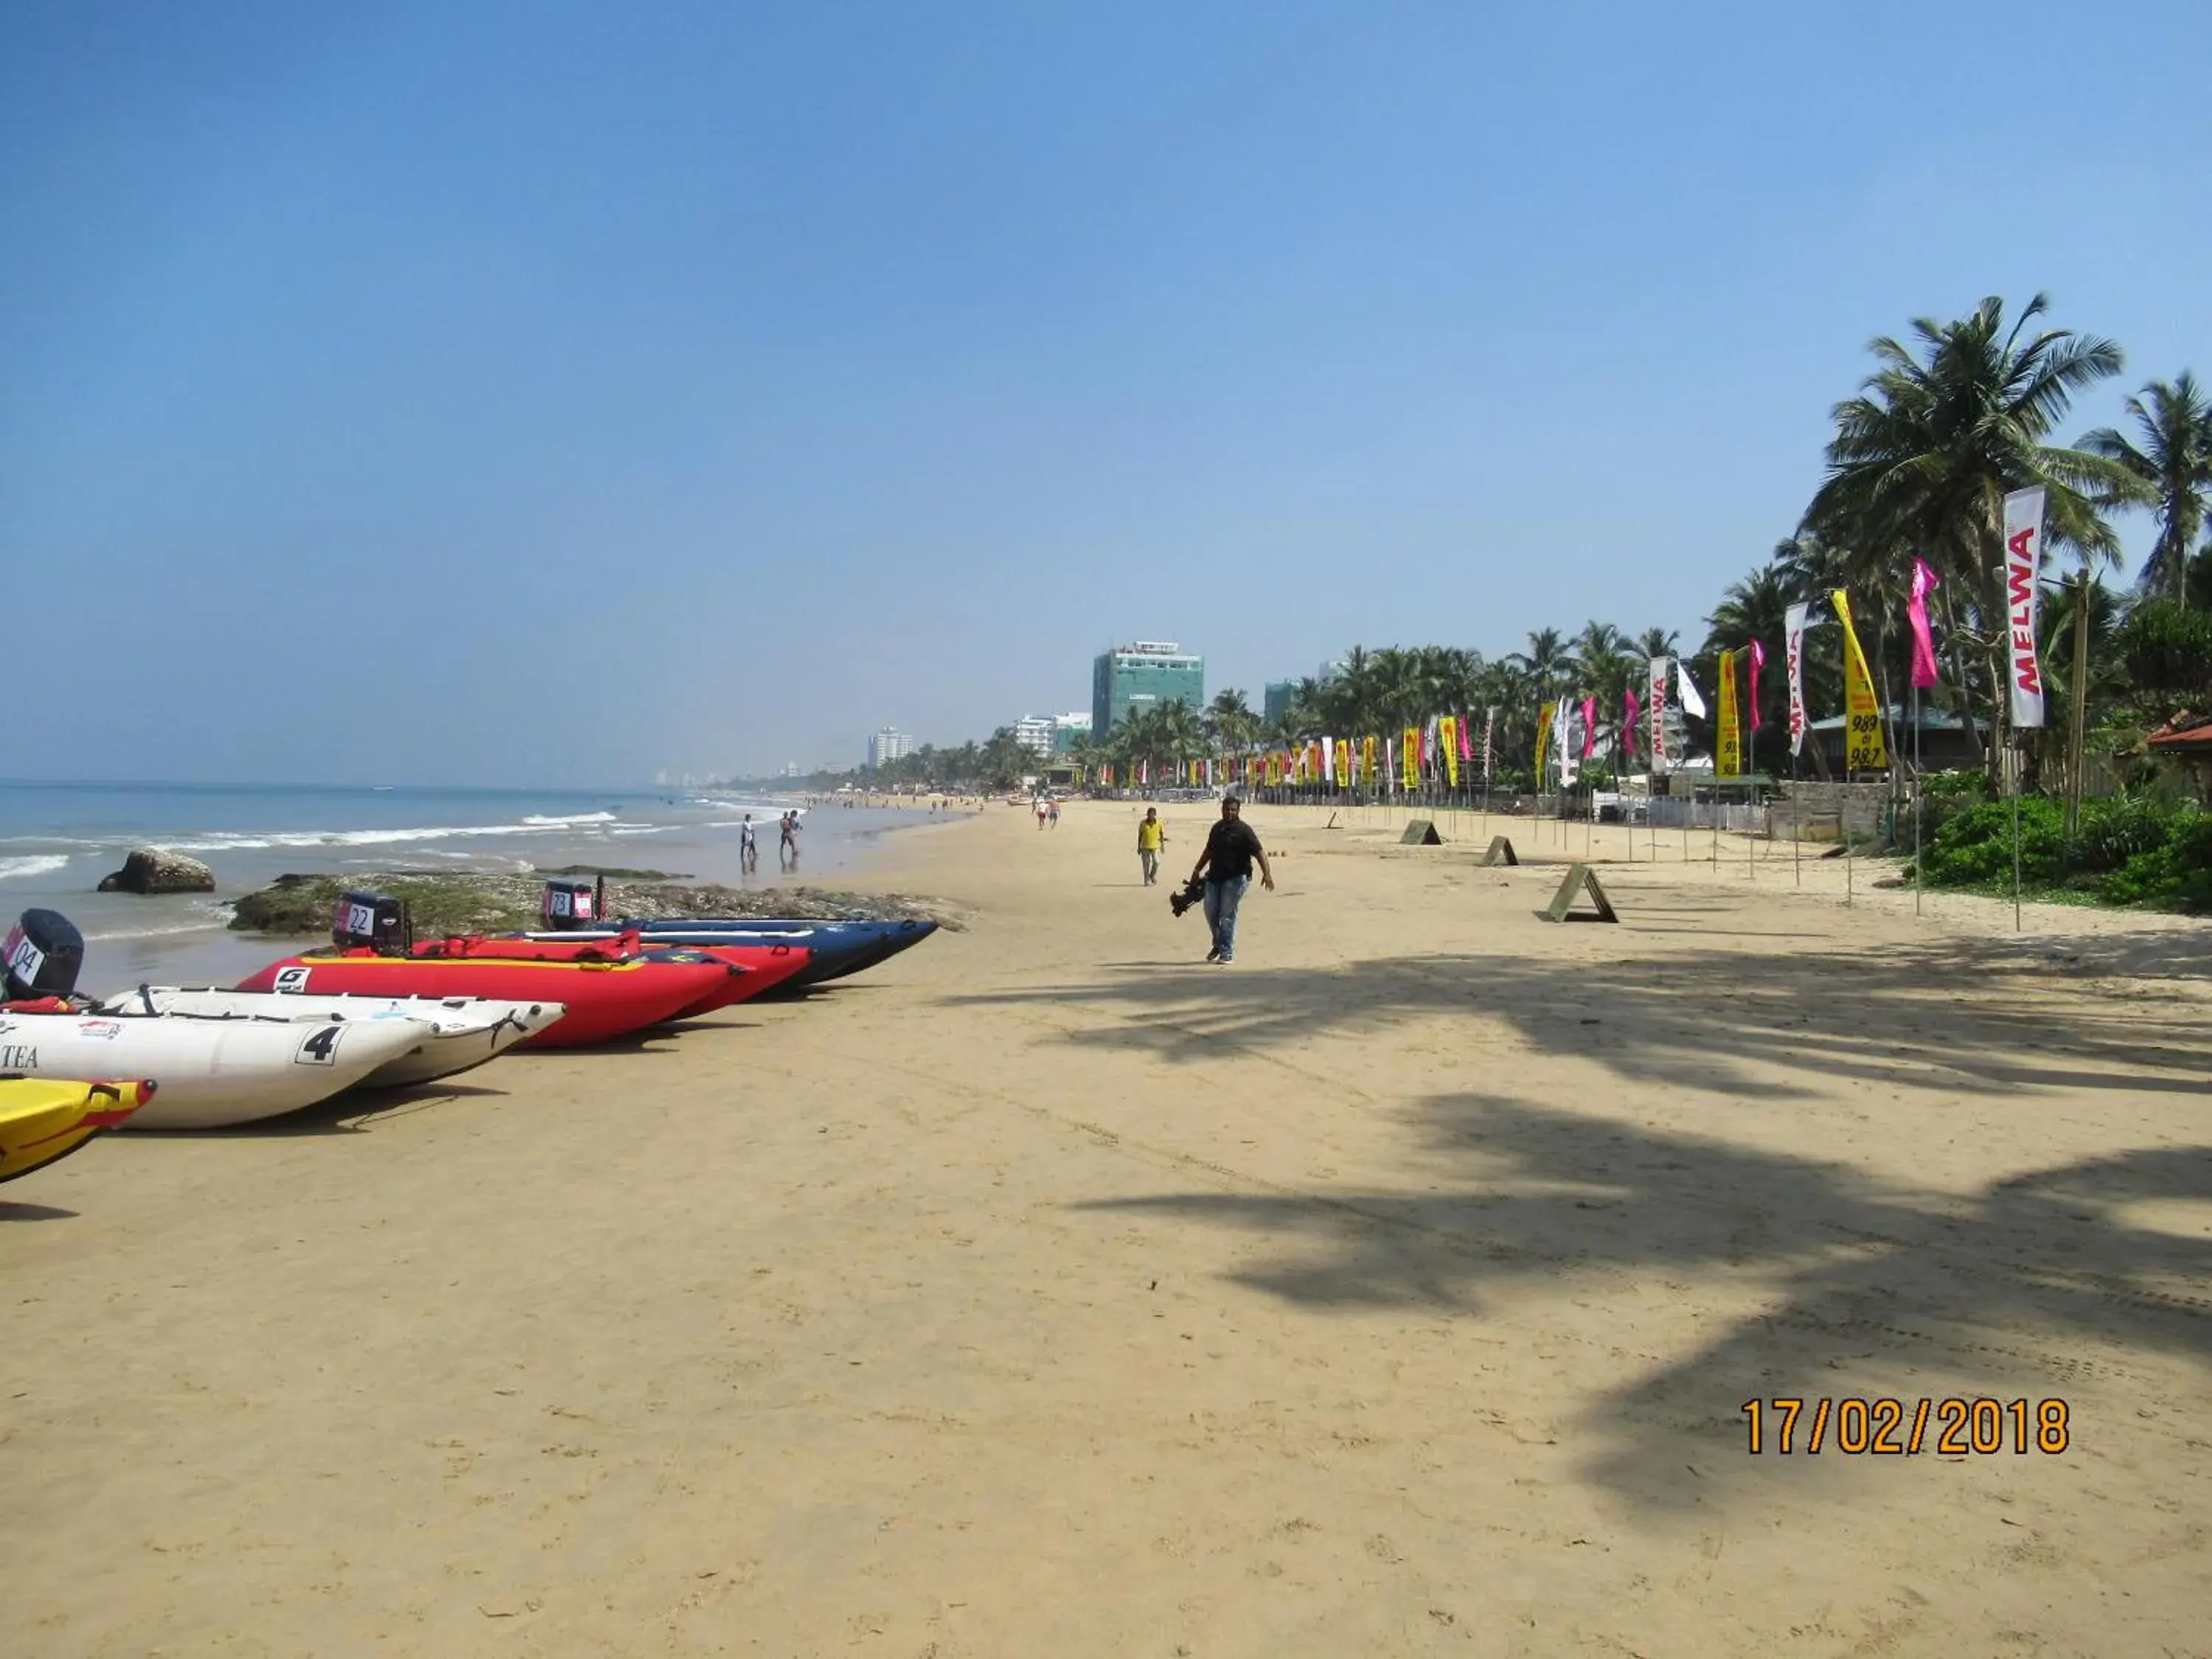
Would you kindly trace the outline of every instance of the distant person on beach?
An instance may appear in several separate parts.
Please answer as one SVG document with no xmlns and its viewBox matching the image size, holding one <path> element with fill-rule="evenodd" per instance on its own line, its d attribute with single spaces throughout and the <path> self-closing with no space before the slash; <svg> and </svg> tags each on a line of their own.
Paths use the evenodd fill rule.
<svg viewBox="0 0 2212 1659">
<path fill-rule="evenodd" d="M 1256 860 L 1265 889 L 1274 890 L 1272 872 L 1256 833 L 1241 819 L 1241 802 L 1233 793 L 1222 799 L 1220 819 L 1213 826 L 1190 879 L 1205 881 L 1204 911 L 1212 935 L 1212 945 L 1206 960 L 1225 964 L 1232 962 L 1237 911 Z"/>
<path fill-rule="evenodd" d="M 1037 829 L 1041 831 L 1046 828 L 1047 819 L 1047 805 L 1041 796 L 1035 799 L 1033 804 Z"/>
<path fill-rule="evenodd" d="M 1059 801 L 1055 799 L 1049 803 L 1048 811 L 1048 823 L 1051 828 L 1056 829 L 1060 817 L 1060 811 Z"/>
<path fill-rule="evenodd" d="M 745 813 L 742 821 L 740 840 L 741 869 L 748 874 L 757 870 L 757 853 L 756 829 L 750 813 Z"/>
<path fill-rule="evenodd" d="M 1145 885 L 1156 884 L 1162 849 L 1165 841 L 1164 823 L 1158 818 L 1156 807 L 1148 807 L 1145 817 L 1138 827 L 1137 844 Z"/>
<path fill-rule="evenodd" d="M 779 855 L 780 867 L 787 868 L 795 867 L 799 858 L 799 848 L 797 835 L 799 826 L 796 811 L 786 812 L 781 821 Z"/>
</svg>

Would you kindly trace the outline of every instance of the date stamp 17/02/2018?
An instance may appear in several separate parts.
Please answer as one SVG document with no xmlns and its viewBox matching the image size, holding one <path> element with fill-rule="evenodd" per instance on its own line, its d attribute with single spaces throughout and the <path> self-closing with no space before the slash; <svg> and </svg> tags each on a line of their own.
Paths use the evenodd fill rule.
<svg viewBox="0 0 2212 1659">
<path fill-rule="evenodd" d="M 2070 1445 L 2070 1407 L 2064 1398 L 2024 1399 L 1899 1398 L 1846 1396 L 1747 1400 L 1738 1410 L 1746 1419 L 1749 1455 L 1838 1453 L 1848 1455 L 1914 1455 L 1930 1451 L 1938 1456 L 2063 1455 Z"/>
</svg>

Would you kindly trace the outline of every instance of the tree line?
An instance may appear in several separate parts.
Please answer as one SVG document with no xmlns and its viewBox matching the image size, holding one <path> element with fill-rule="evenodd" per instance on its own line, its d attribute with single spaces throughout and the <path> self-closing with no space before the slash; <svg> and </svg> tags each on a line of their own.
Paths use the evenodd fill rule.
<svg viewBox="0 0 2212 1659">
<path fill-rule="evenodd" d="M 1941 580 L 1930 605 L 1942 683 L 1925 696 L 1961 722 L 1992 774 L 2003 728 L 2008 611 L 2002 573 L 2002 501 L 2008 492 L 2039 485 L 2045 490 L 2045 596 L 2039 623 L 2052 713 L 2030 751 L 2030 766 L 2060 754 L 2076 674 L 2082 678 L 2095 750 L 2126 757 L 2149 726 L 2212 701 L 2212 541 L 2205 536 L 2212 477 L 2212 404 L 2190 371 L 2146 383 L 2124 405 L 2128 425 L 2057 438 L 2080 394 L 2124 373 L 2124 351 L 2108 338 L 2051 325 L 2040 294 L 2010 315 L 1996 296 L 1953 320 L 1916 319 L 1904 341 L 1885 336 L 1869 343 L 1875 366 L 1855 393 L 1835 405 L 1822 479 L 1797 525 L 1713 606 L 1701 644 L 1686 653 L 1674 631 L 1653 626 L 1631 636 L 1607 622 L 1532 632 L 1522 650 L 1492 658 L 1457 646 L 1352 647 L 1334 674 L 1297 681 L 1285 711 L 1265 720 L 1241 690 L 1222 690 L 1201 710 L 1175 702 L 1133 712 L 1111 732 L 1094 734 L 1066 758 L 1088 769 L 1109 763 L 1125 781 L 1138 769 L 1290 746 L 1318 738 L 1390 734 L 1443 713 L 1491 714 L 1500 787 L 1526 781 L 1541 707 L 1560 697 L 1596 697 L 1603 720 L 1618 722 L 1626 688 L 1643 695 L 1650 658 L 1679 655 L 1710 700 L 1718 653 L 1759 641 L 1768 653 L 1749 756 L 1753 769 L 1790 770 L 1783 639 L 1787 608 L 1805 602 L 1820 626 L 1808 635 L 1804 673 L 1813 719 L 1842 712 L 1842 657 L 1829 596 L 1846 592 L 1885 707 L 1904 702 L 1911 642 L 1904 612 L 1915 558 L 1926 561 Z M 986 744 L 921 751 L 883 769 L 884 782 L 1012 784 L 1038 764 L 1003 726 Z M 2139 510 L 2154 517 L 2154 544 L 2132 586 L 2120 586 L 2117 515 Z M 2077 668 L 2075 616 L 2086 605 L 2087 647 Z M 1709 749 L 1707 723 L 1690 719 L 1687 736 Z"/>
</svg>

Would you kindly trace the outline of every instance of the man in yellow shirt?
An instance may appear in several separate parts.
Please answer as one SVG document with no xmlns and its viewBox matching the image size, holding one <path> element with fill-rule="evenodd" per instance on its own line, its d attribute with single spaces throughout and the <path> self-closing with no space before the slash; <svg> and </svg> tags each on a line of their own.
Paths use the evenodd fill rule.
<svg viewBox="0 0 2212 1659">
<path fill-rule="evenodd" d="M 1164 836 L 1164 824 L 1158 819 L 1156 807 L 1148 807 L 1145 818 L 1139 823 L 1138 832 L 1138 848 L 1143 874 L 1143 885 L 1155 884 Z"/>
</svg>

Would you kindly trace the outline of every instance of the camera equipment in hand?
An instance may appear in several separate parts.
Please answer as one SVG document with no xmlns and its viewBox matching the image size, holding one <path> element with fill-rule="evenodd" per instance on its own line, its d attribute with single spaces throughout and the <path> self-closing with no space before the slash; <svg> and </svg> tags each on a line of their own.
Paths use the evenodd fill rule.
<svg viewBox="0 0 2212 1659">
<path fill-rule="evenodd" d="M 548 879 L 544 887 L 541 915 L 544 928 L 553 931 L 568 931 L 593 927 L 605 920 L 605 878 L 602 875 L 596 882 L 566 878 Z"/>
<path fill-rule="evenodd" d="M 1180 890 L 1171 895 L 1169 901 L 1173 915 L 1179 918 L 1193 906 L 1202 902 L 1205 895 L 1205 882 L 1201 879 L 1193 879 Z"/>
<path fill-rule="evenodd" d="M 368 946 L 380 955 L 407 956 L 412 949 L 412 939 L 404 901 L 385 894 L 350 891 L 343 894 L 336 905 L 332 929 L 333 942 L 340 950 Z"/>
<path fill-rule="evenodd" d="M 83 958 L 84 942 L 77 927 L 58 912 L 42 908 L 27 909 L 0 945 L 0 975 L 4 975 L 4 990 L 7 999 L 25 1000 L 70 995 L 74 990 Z"/>
</svg>

